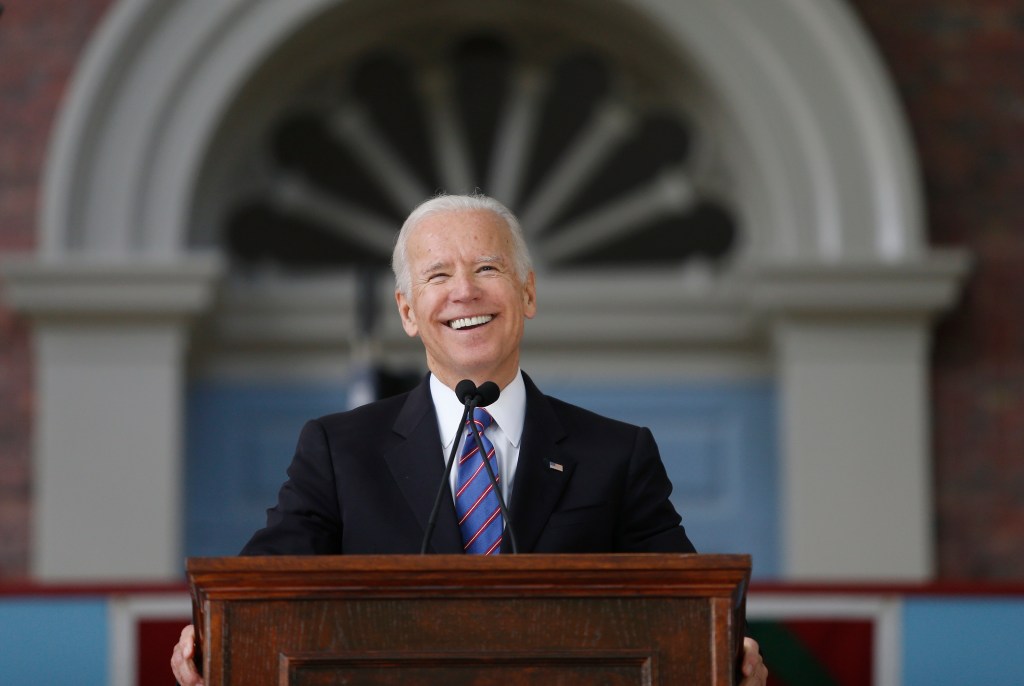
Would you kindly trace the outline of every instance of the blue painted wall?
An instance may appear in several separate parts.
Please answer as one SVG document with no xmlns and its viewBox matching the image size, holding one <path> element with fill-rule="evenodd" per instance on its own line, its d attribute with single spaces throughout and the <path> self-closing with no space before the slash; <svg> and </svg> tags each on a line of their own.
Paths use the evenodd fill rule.
<svg viewBox="0 0 1024 686">
<path fill-rule="evenodd" d="M 346 391 L 337 387 L 228 383 L 196 383 L 188 391 L 187 419 L 185 497 L 185 557 L 236 555 L 252 534 L 265 523 L 266 509 L 276 503 L 278 489 L 285 480 L 300 430 L 305 421 L 347 407 Z"/>
<path fill-rule="evenodd" d="M 558 389 L 553 394 L 597 412 L 652 428 L 674 487 L 673 500 L 693 541 L 702 552 L 748 552 L 754 556 L 754 577 L 769 578 L 779 574 L 778 494 L 775 391 L 771 382 L 757 381 L 679 386 L 623 386 L 604 384 L 574 384 L 545 380 L 544 389 Z M 186 472 L 186 556 L 235 555 L 254 530 L 265 522 L 265 509 L 274 503 L 302 425 L 308 419 L 347 407 L 344 387 L 211 383 L 195 383 L 189 390 Z"/>
<path fill-rule="evenodd" d="M 0 598 L 0 683 L 97 686 L 108 684 L 108 620 L 106 598 Z"/>
<path fill-rule="evenodd" d="M 1019 663 L 1024 652 L 1024 598 L 968 598 L 958 599 L 927 597 L 910 597 L 905 600 L 903 611 L 903 685 L 962 686 L 972 684 L 1024 684 Z"/>
<path fill-rule="evenodd" d="M 658 443 L 662 458 L 674 486 L 673 501 L 697 550 L 708 553 L 751 553 L 754 564 L 753 575 L 757 578 L 774 578 L 780 574 L 780 547 L 778 517 L 778 448 L 775 386 L 769 381 L 745 381 L 666 386 L 621 386 L 545 383 L 545 387 L 559 388 L 556 396 L 606 415 L 650 428 Z"/>
</svg>

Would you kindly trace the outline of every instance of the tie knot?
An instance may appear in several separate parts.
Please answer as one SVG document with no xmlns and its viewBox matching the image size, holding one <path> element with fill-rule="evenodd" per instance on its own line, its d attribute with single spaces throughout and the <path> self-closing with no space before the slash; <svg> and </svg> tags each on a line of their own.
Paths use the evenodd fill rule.
<svg viewBox="0 0 1024 686">
<path fill-rule="evenodd" d="M 478 426 L 478 428 L 481 432 L 491 425 L 493 418 L 485 408 L 474 408 L 473 415 L 473 419 Z"/>
</svg>

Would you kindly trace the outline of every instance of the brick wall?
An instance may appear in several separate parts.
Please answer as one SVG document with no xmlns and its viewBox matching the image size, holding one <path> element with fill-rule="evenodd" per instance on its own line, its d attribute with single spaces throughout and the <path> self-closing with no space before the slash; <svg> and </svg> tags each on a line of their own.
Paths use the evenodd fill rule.
<svg viewBox="0 0 1024 686">
<path fill-rule="evenodd" d="M 929 236 L 933 245 L 967 247 L 976 261 L 962 304 L 940 323 L 932 364 L 936 511 L 940 575 L 945 578 L 1024 579 L 1024 3 L 1020 0 L 851 0 L 873 35 L 894 76 L 911 121 L 926 182 Z"/>
<path fill-rule="evenodd" d="M 39 196 L 42 170 L 54 116 L 77 58 L 110 0 L 33 0 L 29 2 L 7 2 L 0 20 L 0 256 L 29 251 L 36 246 Z M 17 317 L 0 301 L 0 578 L 24 576 L 28 570 L 32 483 L 30 459 L 33 401 L 29 327 L 23 318 Z"/>
</svg>

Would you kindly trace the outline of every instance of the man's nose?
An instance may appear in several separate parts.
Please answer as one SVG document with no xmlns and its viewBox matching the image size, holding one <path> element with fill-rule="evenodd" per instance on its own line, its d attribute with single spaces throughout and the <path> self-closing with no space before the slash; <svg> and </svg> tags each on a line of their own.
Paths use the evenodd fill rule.
<svg viewBox="0 0 1024 686">
<path fill-rule="evenodd" d="M 458 300 L 474 299 L 479 292 L 479 286 L 476 281 L 475 274 L 471 271 L 466 271 L 460 270 L 455 273 L 450 281 L 452 298 Z"/>
</svg>

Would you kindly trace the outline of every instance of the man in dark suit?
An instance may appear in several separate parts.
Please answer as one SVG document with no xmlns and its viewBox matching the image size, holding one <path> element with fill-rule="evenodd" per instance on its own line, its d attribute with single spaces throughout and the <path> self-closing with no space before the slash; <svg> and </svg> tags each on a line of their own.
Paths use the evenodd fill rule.
<svg viewBox="0 0 1024 686">
<path fill-rule="evenodd" d="M 536 315 L 535 277 L 517 219 L 503 205 L 483 196 L 441 196 L 419 206 L 404 223 L 395 246 L 396 301 L 405 333 L 423 341 L 430 375 L 412 392 L 306 423 L 276 506 L 268 511 L 267 526 L 252 537 L 242 554 L 415 553 L 419 550 L 449 447 L 467 440 L 456 428 L 463 409 L 453 390 L 460 381 L 495 382 L 502 392 L 489 407 L 484 434 L 495 455 L 499 487 L 510 503 L 508 523 L 497 506 L 486 505 L 491 489 L 486 488 L 477 503 L 485 503 L 487 516 L 467 533 L 466 520 L 473 521 L 459 501 L 466 487 L 455 469 L 430 545 L 436 553 L 472 552 L 478 538 L 491 536 L 482 550 L 492 554 L 511 550 L 505 526 L 512 525 L 522 552 L 694 552 L 669 499 L 671 487 L 650 430 L 609 419 L 543 395 L 519 367 L 519 348 L 526 320 Z M 188 626 L 175 649 L 171 665 L 180 684 L 201 684 L 192 660 L 194 634 Z M 767 674 L 756 643 L 747 638 L 743 666 L 744 684 L 765 684 Z"/>
<path fill-rule="evenodd" d="M 287 483 L 282 488 L 277 506 L 269 511 L 267 527 L 253 535 L 242 554 L 261 555 L 418 553 L 444 467 L 442 444 L 429 381 L 425 381 L 410 393 L 309 422 L 303 429 Z M 526 404 L 519 458 L 509 506 L 520 552 L 693 552 L 692 547 L 668 498 L 671 489 L 650 431 L 601 417 L 546 396 L 523 374 Z M 463 545 L 451 494 L 442 506 L 430 548 L 436 553 L 462 553 Z M 509 539 L 505 537 L 500 550 L 510 552 Z M 438 446 L 433 452 L 423 446 Z"/>
</svg>

